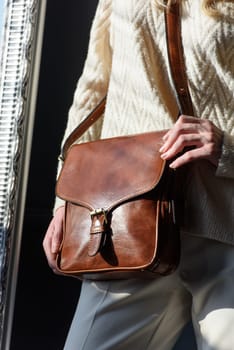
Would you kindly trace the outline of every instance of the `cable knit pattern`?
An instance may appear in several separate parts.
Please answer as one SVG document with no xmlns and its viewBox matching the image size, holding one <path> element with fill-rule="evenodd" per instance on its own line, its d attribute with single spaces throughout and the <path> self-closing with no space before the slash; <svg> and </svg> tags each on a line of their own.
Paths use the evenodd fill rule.
<svg viewBox="0 0 234 350">
<path fill-rule="evenodd" d="M 70 133 L 83 117 L 88 114 L 103 96 L 107 94 L 107 102 L 105 116 L 90 129 L 78 142 L 88 141 L 103 138 L 169 128 L 173 125 L 178 113 L 176 102 L 170 80 L 166 49 L 164 14 L 155 7 L 154 0 L 100 0 L 91 30 L 88 54 L 83 73 L 78 83 L 73 104 L 70 110 L 65 137 Z M 186 0 L 182 10 L 182 36 L 189 87 L 196 117 L 209 119 L 225 132 L 222 153 L 217 170 L 207 162 L 197 162 L 191 165 L 189 181 L 192 185 L 188 188 L 186 205 L 187 209 L 184 230 L 191 234 L 197 234 L 227 242 L 234 243 L 234 121 L 233 113 L 234 107 L 234 42 L 233 38 L 234 12 L 234 2 L 219 3 L 223 18 L 219 20 L 206 16 L 201 10 L 202 0 Z M 222 214 L 222 207 L 216 206 L 216 200 L 227 205 L 226 212 Z M 58 199 L 55 208 L 62 203 Z"/>
</svg>

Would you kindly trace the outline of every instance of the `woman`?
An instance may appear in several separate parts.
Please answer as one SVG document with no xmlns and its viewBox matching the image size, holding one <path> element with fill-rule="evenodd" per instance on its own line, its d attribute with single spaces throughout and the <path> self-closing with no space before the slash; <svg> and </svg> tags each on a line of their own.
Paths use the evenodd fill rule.
<svg viewBox="0 0 234 350">
<path fill-rule="evenodd" d="M 104 117 L 91 128 L 79 142 L 103 138 L 169 128 L 161 152 L 162 159 L 176 158 L 170 165 L 175 169 L 189 163 L 184 220 L 181 235 L 181 260 L 179 268 L 174 274 L 151 281 L 134 280 L 97 282 L 84 281 L 79 302 L 65 346 L 65 350 L 122 350 L 130 349 L 141 350 L 150 349 L 171 350 L 185 324 L 192 318 L 198 350 L 232 350 L 234 342 L 234 227 L 234 78 L 234 2 L 229 0 L 181 0 L 182 18 L 182 39 L 189 86 L 194 109 L 194 116 L 181 116 L 176 123 L 177 106 L 170 81 L 166 50 L 163 4 L 158 0 L 100 0 L 91 31 L 89 48 L 84 70 L 77 87 L 69 114 L 68 123 L 64 138 L 76 127 L 80 120 L 90 112 L 107 93 L 107 103 Z M 43 243 L 49 264 L 56 273 L 55 257 L 61 241 L 64 210 L 63 202 L 57 198 L 54 214 Z M 189 150 L 181 156 L 181 150 L 188 146 L 194 146 Z"/>
</svg>

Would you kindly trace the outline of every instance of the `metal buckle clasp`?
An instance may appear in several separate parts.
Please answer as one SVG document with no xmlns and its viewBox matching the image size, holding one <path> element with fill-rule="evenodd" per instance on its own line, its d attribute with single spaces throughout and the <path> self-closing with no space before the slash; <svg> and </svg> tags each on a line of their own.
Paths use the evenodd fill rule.
<svg viewBox="0 0 234 350">
<path fill-rule="evenodd" d="M 107 210 L 106 210 L 103 208 L 100 208 L 96 209 L 90 212 L 90 215 L 92 219 L 93 217 L 98 215 L 102 215 L 104 216 L 104 220 L 106 224 L 108 223 L 107 216 Z"/>
</svg>

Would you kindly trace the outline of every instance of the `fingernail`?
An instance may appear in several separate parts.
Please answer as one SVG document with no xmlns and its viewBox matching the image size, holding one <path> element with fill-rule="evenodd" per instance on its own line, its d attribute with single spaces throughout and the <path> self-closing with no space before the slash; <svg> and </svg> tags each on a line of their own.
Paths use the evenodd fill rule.
<svg viewBox="0 0 234 350">
<path fill-rule="evenodd" d="M 161 153 L 161 158 L 164 159 L 166 158 L 166 153 L 162 154 Z"/>
<path fill-rule="evenodd" d="M 165 146 L 162 146 L 159 150 L 160 153 L 164 151 L 165 150 Z"/>
<path fill-rule="evenodd" d="M 171 169 L 176 170 L 176 165 L 175 167 L 174 163 L 171 163 L 169 166 Z"/>
</svg>

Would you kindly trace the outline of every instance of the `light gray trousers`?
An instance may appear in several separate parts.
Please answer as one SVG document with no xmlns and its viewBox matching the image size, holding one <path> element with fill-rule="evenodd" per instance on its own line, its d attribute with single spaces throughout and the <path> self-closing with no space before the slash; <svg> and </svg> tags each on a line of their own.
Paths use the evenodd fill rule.
<svg viewBox="0 0 234 350">
<path fill-rule="evenodd" d="M 166 277 L 160 277 L 152 281 L 138 280 L 129 280 L 98 282 L 84 281 L 79 301 L 65 346 L 64 350 L 172 350 L 185 324 L 192 318 L 198 350 L 234 350 L 234 246 L 201 238 L 183 235 L 182 240 L 182 253 L 180 266 L 176 273 Z"/>
</svg>

